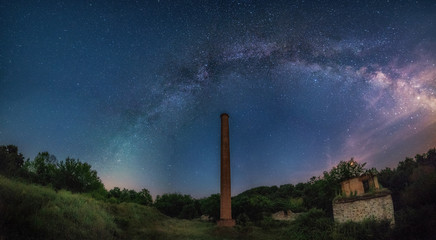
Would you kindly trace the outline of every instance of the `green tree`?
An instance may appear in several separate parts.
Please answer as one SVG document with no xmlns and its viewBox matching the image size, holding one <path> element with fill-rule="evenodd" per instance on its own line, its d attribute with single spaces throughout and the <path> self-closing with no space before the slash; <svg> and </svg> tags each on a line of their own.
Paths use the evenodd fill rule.
<svg viewBox="0 0 436 240">
<path fill-rule="evenodd" d="M 200 200 L 200 205 L 201 213 L 209 216 L 216 220 L 219 219 L 220 215 L 220 194 L 212 194 L 212 195 L 206 198 Z"/>
<path fill-rule="evenodd" d="M 36 177 L 35 181 L 41 184 L 45 185 L 54 183 L 58 173 L 57 165 L 57 161 L 55 156 L 50 154 L 47 152 L 40 152 L 35 158 L 31 165 L 30 166 L 29 170 L 34 173 Z"/>
<path fill-rule="evenodd" d="M 137 193 L 137 203 L 143 205 L 149 206 L 153 203 L 151 194 L 150 194 L 149 190 L 148 190 L 144 188 L 144 189 Z"/>
<path fill-rule="evenodd" d="M 121 192 L 120 198 L 120 202 L 133 202 L 134 197 L 135 199 L 136 192 L 133 190 L 129 190 L 125 188 L 123 188 L 123 190 Z"/>
<path fill-rule="evenodd" d="M 327 178 L 323 178 L 312 178 L 310 182 L 306 184 L 303 193 L 304 204 L 307 209 L 315 208 L 322 209 L 328 213 L 326 214 L 333 216 L 332 201 L 336 195 L 339 190 L 339 182 L 335 179 Z"/>
<path fill-rule="evenodd" d="M 121 191 L 119 187 L 114 187 L 113 189 L 109 190 L 107 196 L 110 200 L 110 201 L 118 203 L 125 202 L 130 202 L 148 206 L 152 205 L 152 198 L 148 190 L 144 188 L 139 192 L 134 191 L 136 190 L 131 190 L 123 188 Z"/>
<path fill-rule="evenodd" d="M 436 173 L 434 168 L 426 166 L 418 166 L 409 178 L 410 184 L 402 191 L 401 198 L 402 202 L 407 206 L 415 207 L 419 207 L 425 205 L 433 204 L 436 198 Z"/>
<path fill-rule="evenodd" d="M 186 207 L 182 215 L 181 213 L 185 206 L 189 205 L 194 204 L 194 199 L 189 195 L 184 195 L 177 193 L 173 193 L 171 194 L 165 194 L 161 196 L 157 195 L 156 200 L 154 206 L 160 211 L 166 215 L 172 217 L 180 217 L 189 216 L 186 211 L 194 209 L 190 207 Z"/>
<path fill-rule="evenodd" d="M 401 199 L 401 195 L 405 188 L 411 184 L 410 177 L 415 169 L 418 167 L 418 163 L 414 159 L 410 158 L 407 158 L 403 161 L 399 162 L 398 166 L 394 169 L 386 168 L 380 171 L 378 178 L 379 182 L 382 186 L 387 188 L 392 191 L 392 195 L 394 206 L 394 208 L 398 210 L 405 207 Z"/>
<path fill-rule="evenodd" d="M 353 157 L 348 161 L 340 161 L 340 163 L 336 166 L 331 169 L 330 172 L 324 172 L 324 178 L 328 178 L 328 180 L 332 182 L 332 181 L 341 182 L 348 179 L 361 176 L 362 174 L 366 172 L 366 171 L 365 167 L 366 163 L 361 164 L 355 161 Z"/>
<path fill-rule="evenodd" d="M 271 214 L 274 207 L 274 202 L 265 196 L 257 194 L 252 195 L 250 194 L 240 194 L 232 199 L 232 213 L 234 216 L 234 218 L 238 218 L 240 214 L 246 214 L 249 218 L 251 220 L 255 222 L 259 222 L 263 219 L 264 215 L 268 215 Z"/>
<path fill-rule="evenodd" d="M 87 163 L 83 163 L 78 160 L 72 158 L 68 158 L 64 161 L 66 162 L 62 161 L 58 164 L 59 172 L 56 183 L 56 188 L 65 188 L 73 192 L 91 192 L 99 189 L 104 187 L 102 183 L 95 170 L 91 170 L 91 166 Z"/>
<path fill-rule="evenodd" d="M 120 199 L 121 195 L 121 191 L 119 187 L 114 187 L 113 189 L 109 190 L 109 197 L 113 197 L 117 199 Z"/>
<path fill-rule="evenodd" d="M 283 198 L 287 198 L 291 197 L 294 191 L 295 187 L 294 185 L 290 184 L 286 184 L 284 185 L 280 185 L 280 186 L 277 190 L 275 194 L 275 197 Z"/>
<path fill-rule="evenodd" d="M 330 235 L 334 226 L 334 222 L 329 218 L 325 214 L 323 210 L 317 209 L 310 209 L 309 211 L 298 216 L 291 226 L 289 230 L 289 239 L 309 240 L 316 239 L 325 240 L 332 239 Z"/>
<path fill-rule="evenodd" d="M 178 218 L 188 219 L 192 219 L 199 216 L 198 209 L 196 208 L 195 201 L 194 202 L 183 206 L 183 207 L 179 215 L 178 214 Z"/>
<path fill-rule="evenodd" d="M 18 176 L 20 173 L 21 167 L 23 166 L 24 162 L 24 158 L 22 154 L 18 152 L 18 147 L 13 145 L 3 145 L 1 146 L 0 147 L 0 173 L 5 175 L 8 176 Z"/>
<path fill-rule="evenodd" d="M 306 211 L 306 208 L 304 206 L 304 199 L 300 197 L 301 198 L 290 198 L 287 203 L 288 205 L 288 209 L 289 209 L 294 212 L 301 212 Z"/>
<path fill-rule="evenodd" d="M 436 221 L 434 217 L 436 213 L 436 204 L 433 202 L 436 197 L 436 153 L 435 149 L 430 149 L 427 153 L 415 155 L 415 159 L 407 158 L 403 161 L 399 162 L 398 167 L 393 169 L 387 168 L 382 170 L 378 176 L 379 182 L 385 187 L 389 188 L 392 192 L 392 196 L 394 204 L 395 214 L 395 227 L 392 239 L 432 239 L 436 233 Z"/>
</svg>

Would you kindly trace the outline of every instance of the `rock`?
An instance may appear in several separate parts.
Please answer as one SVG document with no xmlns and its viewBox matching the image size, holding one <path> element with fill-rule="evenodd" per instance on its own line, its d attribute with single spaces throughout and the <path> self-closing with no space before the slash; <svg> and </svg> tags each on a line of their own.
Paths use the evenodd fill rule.
<svg viewBox="0 0 436 240">
<path fill-rule="evenodd" d="M 280 211 L 273 214 L 272 213 L 272 217 L 274 220 L 287 221 L 292 221 L 296 219 L 296 217 L 301 213 L 294 213 L 290 210 L 286 211 Z"/>
<path fill-rule="evenodd" d="M 208 215 L 201 215 L 200 220 L 203 221 L 212 221 L 213 219 Z"/>
</svg>

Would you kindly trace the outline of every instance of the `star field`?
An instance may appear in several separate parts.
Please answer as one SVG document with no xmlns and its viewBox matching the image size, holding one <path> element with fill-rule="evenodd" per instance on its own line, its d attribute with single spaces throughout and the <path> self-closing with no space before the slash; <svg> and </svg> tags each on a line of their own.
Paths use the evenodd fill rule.
<svg viewBox="0 0 436 240">
<path fill-rule="evenodd" d="M 25 156 L 33 159 L 39 151 L 48 151 L 62 160 L 69 156 L 90 163 L 97 171 L 107 189 L 117 186 L 136 189 L 147 188 L 154 195 L 170 192 L 179 192 L 199 197 L 219 192 L 220 114 L 226 111 L 230 116 L 230 141 L 233 195 L 256 186 L 304 182 L 313 176 L 318 176 L 341 161 L 352 158 L 375 168 L 393 167 L 406 157 L 425 152 L 436 145 L 436 6 L 432 1 L 368 1 L 356 3 L 337 1 L 204 1 L 200 3 L 162 0 L 158 1 L 71 1 L 57 2 L 0 1 L 0 144 L 16 144 Z"/>
</svg>

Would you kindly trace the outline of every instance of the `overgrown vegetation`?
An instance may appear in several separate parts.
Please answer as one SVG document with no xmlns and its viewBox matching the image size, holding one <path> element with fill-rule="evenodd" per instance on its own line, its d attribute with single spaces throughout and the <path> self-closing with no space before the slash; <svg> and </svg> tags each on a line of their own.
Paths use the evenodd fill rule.
<svg viewBox="0 0 436 240">
<path fill-rule="evenodd" d="M 0 176 L 0 239 L 221 239 L 221 235 L 213 236 L 215 225 L 211 223 L 205 223 L 197 221 L 178 220 L 167 217 L 154 208 L 133 203 L 124 203 L 117 204 L 96 200 L 84 194 L 75 194 L 65 190 L 56 191 L 49 187 L 23 183 Z"/>
<path fill-rule="evenodd" d="M 100 237 L 103 239 L 112 239 L 118 231 L 111 215 L 106 212 L 102 203 L 91 198 L 82 196 L 74 195 L 64 190 L 56 192 L 50 188 L 34 185 L 26 184 L 10 180 L 4 177 L 0 176 L 0 210 L 1 214 L 0 221 L 0 231 L 2 235 L 12 239 L 96 239 Z"/>
<path fill-rule="evenodd" d="M 192 219 L 199 216 L 199 202 L 188 195 L 184 195 L 175 193 L 173 194 L 165 194 L 161 196 L 158 195 L 154 204 L 155 207 L 163 213 L 167 215 L 167 216 L 188 219 Z"/>
<path fill-rule="evenodd" d="M 10 177 L 19 178 L 26 182 L 49 186 L 56 190 L 64 189 L 76 193 L 86 193 L 96 199 L 115 203 L 130 202 L 148 206 L 152 204 L 152 197 L 147 189 L 143 189 L 137 193 L 136 190 L 122 189 L 115 187 L 111 190 L 107 191 L 97 174 L 88 163 L 82 163 L 80 160 L 68 157 L 65 161 L 58 161 L 56 157 L 47 152 L 40 152 L 32 162 L 29 158 L 24 162 L 24 156 L 18 152 L 18 148 L 12 144 L 7 146 L 0 146 L 0 174 Z"/>
<path fill-rule="evenodd" d="M 340 181 L 366 173 L 377 173 L 376 169 L 364 169 L 365 163 L 360 164 L 353 160 L 343 161 L 320 177 L 312 177 L 307 183 L 291 184 L 270 187 L 264 186 L 248 190 L 232 198 L 232 213 L 238 224 L 234 229 L 220 229 L 212 222 L 188 221 L 179 219 L 196 219 L 205 214 L 216 220 L 219 216 L 219 193 L 202 199 L 195 199 L 190 196 L 177 193 L 167 194 L 157 197 L 154 204 L 148 189 L 139 191 L 116 188 L 107 191 L 90 165 L 71 158 L 58 162 L 56 158 L 47 152 L 39 153 L 33 161 L 25 160 L 16 146 L 0 146 L 0 174 L 8 177 L 0 177 L 0 239 L 230 239 L 431 239 L 436 233 L 436 205 L 433 201 L 436 197 L 436 149 L 430 149 L 427 153 L 400 161 L 395 169 L 385 168 L 378 173 L 378 178 L 381 185 L 391 190 L 394 203 L 396 222 L 395 228 L 391 229 L 387 221 L 378 221 L 370 219 L 360 223 L 352 223 L 338 224 L 333 222 L 332 205 L 333 199 L 340 194 Z M 287 210 L 302 213 L 292 222 L 275 221 L 271 217 L 271 213 Z"/>
<path fill-rule="evenodd" d="M 379 182 L 385 187 L 391 190 L 393 199 L 396 218 L 396 225 L 393 235 L 395 239 L 432 239 L 436 234 L 436 205 L 435 201 L 436 197 L 436 149 L 434 148 L 425 153 L 416 155 L 414 159 L 408 157 L 403 161 L 399 162 L 398 167 L 394 169 L 386 168 L 379 172 Z"/>
<path fill-rule="evenodd" d="M 63 190 L 57 192 L 49 187 L 23 183 L 0 176 L 0 210 L 2 214 L 0 221 L 0 238 L 5 239 L 260 239 L 320 239 L 342 239 L 331 237 L 335 230 L 335 226 L 322 210 L 314 209 L 302 215 L 293 223 L 276 221 L 266 218 L 257 225 L 250 224 L 238 226 L 232 229 L 223 229 L 218 227 L 213 223 L 201 222 L 197 220 L 181 220 L 168 217 L 162 214 L 154 208 L 133 203 L 123 203 L 117 204 L 96 200 L 83 194 L 76 194 Z M 344 226 L 339 233 L 347 232 Z"/>
</svg>

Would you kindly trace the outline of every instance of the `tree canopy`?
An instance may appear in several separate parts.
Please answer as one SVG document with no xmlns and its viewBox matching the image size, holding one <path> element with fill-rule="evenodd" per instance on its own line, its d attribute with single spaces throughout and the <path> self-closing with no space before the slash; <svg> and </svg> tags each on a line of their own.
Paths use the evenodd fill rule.
<svg viewBox="0 0 436 240">
<path fill-rule="evenodd" d="M 18 152 L 18 147 L 17 147 L 13 145 L 8 145 L 6 146 L 0 146 L 0 173 L 9 176 L 17 176 L 20 172 L 22 166 L 23 166 L 24 162 L 24 158 L 22 154 Z"/>
<path fill-rule="evenodd" d="M 348 161 L 340 161 L 337 166 L 333 167 L 329 172 L 324 172 L 324 178 L 328 179 L 332 181 L 340 182 L 349 179 L 360 176 L 367 171 L 365 168 L 366 163 L 359 163 L 352 158 Z"/>
<path fill-rule="evenodd" d="M 386 168 L 379 171 L 365 168 L 366 163 L 359 163 L 352 158 L 348 161 L 342 161 L 330 170 L 324 172 L 323 176 L 313 177 L 307 182 L 295 184 L 286 184 L 279 186 L 263 186 L 250 189 L 232 198 L 232 210 L 233 218 L 243 225 L 247 223 L 262 224 L 270 219 L 273 212 L 284 210 L 291 210 L 295 212 L 305 212 L 293 226 L 304 226 L 313 222 L 323 230 L 330 228 L 333 223 L 328 220 L 332 218 L 332 201 L 340 192 L 340 181 L 359 176 L 365 173 L 378 173 L 379 184 L 392 191 L 396 220 L 396 229 L 393 235 L 394 239 L 428 239 L 433 236 L 433 231 L 435 222 L 436 208 L 434 201 L 436 197 L 436 149 L 432 148 L 426 153 L 417 155 L 399 162 L 396 168 Z M 32 160 L 24 160 L 23 156 L 14 145 L 0 146 L 0 174 L 10 177 L 18 177 L 30 182 L 50 186 L 57 190 L 66 189 L 73 192 L 89 194 L 94 198 L 112 203 L 130 202 L 145 205 L 152 205 L 165 214 L 172 217 L 191 219 L 206 214 L 215 219 L 219 218 L 220 194 L 213 194 L 209 197 L 198 200 L 186 195 L 177 193 L 158 195 L 153 205 L 152 197 L 146 188 L 138 192 L 134 190 L 115 188 L 106 191 L 96 171 L 92 169 L 91 165 L 70 157 L 62 161 L 58 161 L 56 157 L 47 152 L 41 152 Z M 319 223 L 315 220 L 322 217 Z"/>
<path fill-rule="evenodd" d="M 46 151 L 38 153 L 32 162 L 29 158 L 25 162 L 23 155 L 18 152 L 18 147 L 11 145 L 6 146 L 0 146 L 0 174 L 13 177 L 19 177 L 30 182 L 53 187 L 55 190 L 65 189 L 75 193 L 87 193 L 96 199 L 114 202 L 114 203 L 129 202 L 137 203 L 143 205 L 152 205 L 152 198 L 149 191 L 145 188 L 138 192 L 126 189 L 121 190 L 116 187 L 108 192 L 98 176 L 97 171 L 93 170 L 91 165 L 78 159 L 68 157 L 63 161 L 58 161 L 55 156 Z"/>
</svg>

